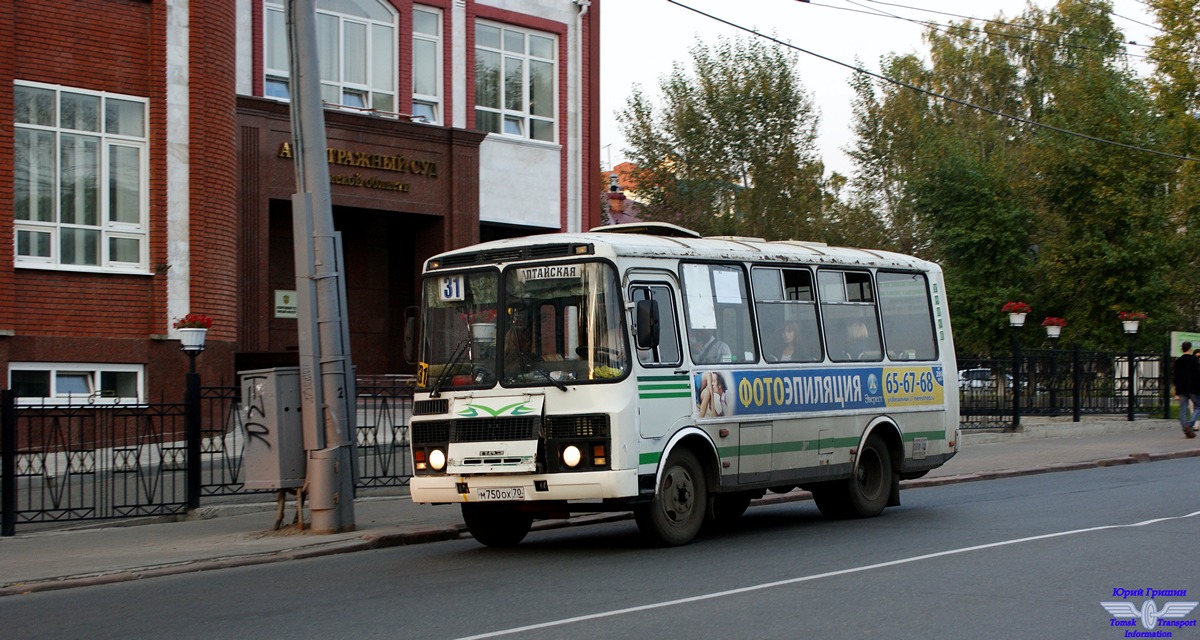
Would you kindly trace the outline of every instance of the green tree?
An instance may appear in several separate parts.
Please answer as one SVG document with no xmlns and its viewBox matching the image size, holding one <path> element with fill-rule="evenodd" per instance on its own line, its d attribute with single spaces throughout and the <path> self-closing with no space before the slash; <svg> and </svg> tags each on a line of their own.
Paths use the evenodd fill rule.
<svg viewBox="0 0 1200 640">
<path fill-rule="evenodd" d="M 1200 0 L 1157 0 L 1148 4 L 1161 27 L 1161 33 L 1153 39 L 1154 48 L 1147 50 L 1155 69 L 1149 80 L 1149 88 L 1164 121 L 1168 150 L 1181 155 L 1200 157 L 1200 69 Z M 1169 214 L 1175 227 L 1186 232 L 1200 228 L 1200 162 L 1183 162 L 1167 183 Z M 1185 250 L 1186 259 L 1180 262 L 1178 271 L 1177 306 L 1180 311 L 1178 329 L 1195 331 L 1200 328 L 1200 251 Z"/>
<path fill-rule="evenodd" d="M 929 67 L 914 57 L 885 59 L 884 70 L 890 77 L 986 108 L 979 109 L 880 82 L 857 79 L 856 125 L 859 172 L 854 181 L 858 201 L 872 203 L 893 231 L 908 223 L 915 229 L 909 240 L 895 233 L 895 241 L 945 265 L 958 342 L 971 350 L 1005 349 L 1000 303 L 1019 298 L 1033 303 L 1036 316 L 1068 316 L 1071 338 L 1093 347 L 1124 344 L 1115 315 L 1117 309 L 1146 311 L 1152 317 L 1151 331 L 1138 337 L 1148 346 L 1159 339 L 1152 327 L 1169 325 L 1177 316 L 1175 269 L 1182 260 L 1180 234 L 1175 233 L 1180 205 L 1172 205 L 1168 192 L 1181 162 L 1097 140 L 1159 150 L 1169 135 L 1142 81 L 1131 72 L 1122 48 L 1123 36 L 1111 23 L 1111 6 L 1102 0 L 1063 0 L 1047 11 L 1031 7 L 1019 17 L 981 25 L 966 22 L 927 31 Z M 1092 139 L 1049 130 L 1038 123 L 1084 134 Z M 1002 117 L 993 112 L 1016 115 L 1024 120 Z"/>
<path fill-rule="evenodd" d="M 677 61 L 672 72 L 660 80 L 662 106 L 657 110 L 639 87 L 635 87 L 625 109 L 615 114 L 630 146 L 625 151 L 636 168 L 632 173 L 644 200 L 643 214 L 646 218 L 680 224 L 706 234 L 739 234 L 771 238 L 814 239 L 821 229 L 823 167 L 816 157 L 815 145 L 818 117 L 810 96 L 803 90 L 794 55 L 761 40 L 721 39 L 709 46 L 698 40 L 691 50 L 691 71 Z"/>
</svg>

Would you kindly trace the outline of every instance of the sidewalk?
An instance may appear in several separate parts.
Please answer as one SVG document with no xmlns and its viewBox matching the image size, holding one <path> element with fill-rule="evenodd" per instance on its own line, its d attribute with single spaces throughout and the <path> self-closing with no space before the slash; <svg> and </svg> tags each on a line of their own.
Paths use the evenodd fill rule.
<svg viewBox="0 0 1200 640">
<path fill-rule="evenodd" d="M 165 522 L 160 519 L 120 520 L 61 529 L 28 531 L 0 540 L 0 596 L 140 579 L 149 577 L 256 564 L 449 539 L 467 536 L 457 505 L 414 505 L 403 487 L 385 495 L 360 496 L 355 503 L 356 531 L 322 536 L 289 528 L 274 532 L 275 502 L 204 506 L 182 520 Z M 1140 419 L 1133 423 L 1111 418 L 1078 423 L 1055 419 L 1025 422 L 1021 433 L 965 433 L 957 456 L 922 479 L 903 483 L 909 488 L 1064 470 L 1200 456 L 1200 439 L 1185 440 L 1175 420 Z M 580 515 L 568 521 L 535 522 L 534 530 L 627 518 L 627 514 Z M 794 491 L 784 496 L 769 494 L 758 503 L 806 500 L 808 492 Z M 285 523 L 294 517 L 295 502 L 289 501 Z"/>
</svg>

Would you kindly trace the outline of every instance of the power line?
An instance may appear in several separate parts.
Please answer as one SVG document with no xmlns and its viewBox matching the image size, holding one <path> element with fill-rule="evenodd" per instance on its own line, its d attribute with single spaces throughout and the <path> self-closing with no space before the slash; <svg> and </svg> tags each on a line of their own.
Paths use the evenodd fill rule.
<svg viewBox="0 0 1200 640">
<path fill-rule="evenodd" d="M 665 0 L 670 3 L 715 21 L 800 52 L 838 65 L 879 80 L 949 102 L 1032 126 L 1100 143 L 1179 160 L 1200 161 L 1200 158 L 1175 154 L 1097 137 L 1039 122 L 979 105 L 885 76 L 862 68 L 806 49 L 687 5 L 677 0 Z"/>
<path fill-rule="evenodd" d="M 870 9 L 852 0 L 843 0 L 849 4 L 862 7 L 862 10 L 819 3 L 804 1 L 815 6 L 831 9 L 900 20 L 915 24 L 979 43 L 984 43 L 984 40 L 966 35 L 972 31 L 974 25 L 967 26 L 914 19 L 876 9 Z M 995 31 L 984 30 L 983 33 L 996 37 L 1035 44 L 1046 44 L 1054 47 L 1092 52 L 1098 52 L 1094 48 L 1079 44 L 1050 41 Z M 967 20 L 978 20 L 979 22 L 1006 25 L 1030 31 L 1048 31 L 1064 36 L 1064 32 L 1044 29 L 1031 25 L 1022 25 L 968 17 Z M 1125 56 L 1136 58 L 1187 63 L 1182 60 L 1170 60 L 1147 55 L 1130 53 L 1126 50 Z M 1076 38 L 1100 40 L 1072 34 Z"/>
<path fill-rule="evenodd" d="M 1069 36 L 1097 40 L 1107 43 L 1113 42 L 1108 40 L 1102 40 L 1047 27 L 1022 24 L 1000 20 L 983 18 L 924 8 L 880 0 L 865 0 L 871 3 L 958 18 L 973 21 L 983 22 L 1022 29 L 1043 32 L 1057 36 Z M 1130 41 L 1117 41 L 1123 45 L 1134 46 L 1146 49 L 1159 49 L 1179 53 L 1188 53 L 1177 49 L 1155 45 L 1145 45 Z M 1154 27 L 1160 31 L 1163 30 L 1158 27 Z M 1085 2 L 1083 4 L 1096 5 Z"/>
</svg>

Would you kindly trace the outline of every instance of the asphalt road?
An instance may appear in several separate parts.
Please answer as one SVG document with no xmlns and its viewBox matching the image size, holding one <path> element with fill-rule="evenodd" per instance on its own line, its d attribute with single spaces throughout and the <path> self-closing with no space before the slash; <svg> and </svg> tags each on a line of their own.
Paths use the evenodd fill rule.
<svg viewBox="0 0 1200 640">
<path fill-rule="evenodd" d="M 888 638 L 1123 638 L 1128 627 L 1115 627 L 1101 602 L 1126 601 L 1140 610 L 1147 597 L 1125 593 L 1145 589 L 1186 591 L 1186 595 L 1155 596 L 1156 606 L 1200 600 L 1200 460 L 1186 459 L 909 490 L 901 494 L 905 504 L 871 520 L 834 522 L 823 519 L 809 501 L 751 509 L 732 531 L 708 533 L 682 549 L 645 548 L 632 521 L 533 533 L 519 548 L 498 550 L 461 540 L 0 599 L 0 632 L 6 639 L 31 638 L 572 638 Z M 1200 638 L 1198 628 L 1174 629 L 1174 638 Z M 1200 606 L 1182 620 L 1200 620 Z"/>
</svg>

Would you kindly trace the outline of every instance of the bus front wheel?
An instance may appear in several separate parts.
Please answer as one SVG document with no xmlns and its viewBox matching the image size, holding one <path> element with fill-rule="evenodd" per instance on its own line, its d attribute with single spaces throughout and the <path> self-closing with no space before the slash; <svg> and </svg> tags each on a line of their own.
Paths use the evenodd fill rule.
<svg viewBox="0 0 1200 640">
<path fill-rule="evenodd" d="M 707 497 L 705 479 L 698 461 L 693 453 L 685 449 L 677 449 L 667 458 L 656 493 L 650 504 L 639 505 L 634 511 L 635 519 L 641 533 L 649 540 L 667 546 L 678 546 L 688 543 L 696 536 L 704 522 Z"/>
<path fill-rule="evenodd" d="M 511 547 L 521 542 L 530 530 L 533 516 L 519 512 L 512 505 L 465 503 L 461 505 L 463 518 L 468 530 L 477 541 L 487 546 L 498 547 Z"/>
</svg>

